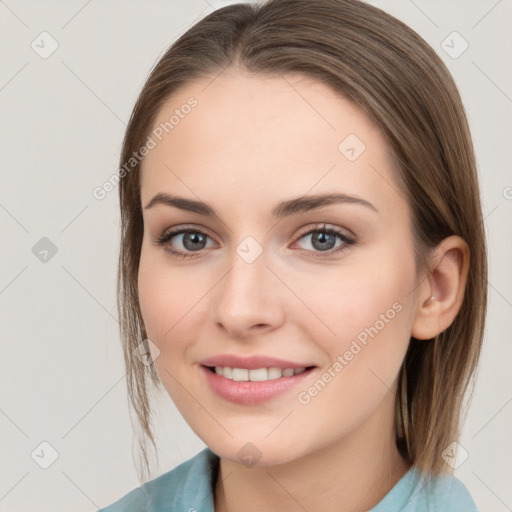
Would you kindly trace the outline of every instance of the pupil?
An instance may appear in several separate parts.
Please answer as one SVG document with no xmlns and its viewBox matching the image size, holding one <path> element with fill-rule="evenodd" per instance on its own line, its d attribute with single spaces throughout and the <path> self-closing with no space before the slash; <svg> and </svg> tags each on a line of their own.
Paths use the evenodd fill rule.
<svg viewBox="0 0 512 512">
<path fill-rule="evenodd" d="M 326 233 L 319 233 L 315 235 L 314 234 L 313 241 L 315 242 L 319 242 L 320 244 L 320 249 L 329 249 L 333 247 L 332 243 L 334 239 L 333 235 Z M 331 238 L 330 239 L 331 244 L 329 244 L 325 239 Z M 325 247 L 326 242 L 329 247 Z"/>
<path fill-rule="evenodd" d="M 204 243 L 204 235 L 203 235 L 199 233 L 186 233 L 183 240 L 184 246 L 189 250 L 201 248 L 203 247 L 197 247 L 196 244 L 199 244 Z"/>
</svg>

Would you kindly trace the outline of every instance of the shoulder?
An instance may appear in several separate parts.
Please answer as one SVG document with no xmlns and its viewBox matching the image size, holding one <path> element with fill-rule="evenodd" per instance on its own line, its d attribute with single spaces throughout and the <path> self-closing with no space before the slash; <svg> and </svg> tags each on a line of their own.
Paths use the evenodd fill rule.
<svg viewBox="0 0 512 512">
<path fill-rule="evenodd" d="M 453 475 L 441 475 L 433 480 L 429 480 L 429 491 L 436 510 L 442 510 L 448 512 L 479 512 L 469 491 L 463 482 Z"/>
<path fill-rule="evenodd" d="M 473 500 L 471 495 L 463 482 L 453 475 L 442 474 L 432 478 L 421 474 L 415 469 L 415 487 L 410 499 L 410 505 L 414 504 L 411 510 L 451 512 L 479 512 Z"/>
<path fill-rule="evenodd" d="M 435 477 L 430 477 L 422 473 L 417 468 L 412 467 L 393 488 L 378 505 L 372 508 L 370 512 L 395 512 L 399 510 L 403 512 L 479 512 L 466 486 L 456 476 L 443 474 Z"/>
<path fill-rule="evenodd" d="M 213 512 L 213 486 L 216 480 L 219 458 L 207 448 L 191 458 L 170 471 L 145 483 L 141 486 L 132 490 L 120 499 L 108 506 L 100 509 L 96 512 L 163 512 L 167 510 L 195 510 L 199 512 Z"/>
</svg>

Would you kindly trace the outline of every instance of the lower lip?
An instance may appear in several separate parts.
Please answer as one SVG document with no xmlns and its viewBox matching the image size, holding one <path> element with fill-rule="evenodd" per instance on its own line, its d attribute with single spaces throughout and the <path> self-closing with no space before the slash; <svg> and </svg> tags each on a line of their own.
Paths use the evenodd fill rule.
<svg viewBox="0 0 512 512">
<path fill-rule="evenodd" d="M 308 369 L 301 373 L 294 376 L 255 382 L 249 381 L 236 381 L 222 377 L 211 371 L 206 366 L 201 366 L 201 370 L 204 374 L 209 385 L 214 392 L 222 398 L 234 403 L 248 405 L 255 405 L 271 399 L 291 389 L 303 381 L 313 370 L 313 368 Z"/>
</svg>

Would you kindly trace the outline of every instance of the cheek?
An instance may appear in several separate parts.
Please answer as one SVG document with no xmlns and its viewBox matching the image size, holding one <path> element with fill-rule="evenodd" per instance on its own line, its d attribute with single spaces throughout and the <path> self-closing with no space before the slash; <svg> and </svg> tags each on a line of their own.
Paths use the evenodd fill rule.
<svg viewBox="0 0 512 512">
<path fill-rule="evenodd" d="M 383 266 L 367 267 L 363 273 L 360 269 L 344 276 L 341 284 L 332 283 L 327 290 L 317 294 L 317 300 L 312 308 L 321 313 L 322 322 L 316 321 L 309 335 L 320 345 L 327 357 L 322 373 L 302 388 L 298 399 L 300 404 L 305 404 L 304 414 L 310 414 L 309 404 L 318 410 L 330 410 L 333 433 L 347 432 L 376 409 L 393 386 L 410 341 L 412 302 L 409 294 L 414 276 L 414 265 L 409 262 L 402 261 L 400 266 L 391 266 L 385 270 Z M 338 421 L 341 416 L 347 419 L 342 422 Z"/>
<path fill-rule="evenodd" d="M 166 340 L 176 339 L 176 333 L 180 328 L 186 316 L 188 297 L 188 293 L 178 291 L 183 289 L 183 284 L 178 271 L 173 271 L 167 266 L 162 264 L 162 259 L 143 249 L 141 255 L 138 277 L 138 289 L 140 306 L 148 337 L 158 346 L 161 351 L 168 350 L 170 344 Z"/>
<path fill-rule="evenodd" d="M 165 330 L 165 315 L 162 314 L 166 311 L 172 311 L 169 301 L 171 296 L 164 293 L 166 276 L 152 260 L 142 249 L 139 268 L 138 279 L 138 287 L 139 303 L 147 333 L 149 338 L 156 341 L 161 340 Z"/>
<path fill-rule="evenodd" d="M 309 294 L 310 309 L 316 313 L 311 334 L 312 339 L 324 340 L 322 345 L 332 361 L 349 350 L 359 354 L 354 359 L 364 360 L 366 364 L 386 364 L 386 360 L 393 364 L 400 364 L 399 360 L 409 343 L 412 320 L 412 295 L 415 279 L 415 265 L 412 256 L 399 255 L 390 253 L 385 258 L 382 252 L 379 259 L 366 261 L 364 265 L 346 269 L 337 275 L 323 281 L 313 280 L 304 283 L 304 294 L 308 288 L 315 291 L 313 295 Z M 362 348 L 360 353 L 357 344 Z"/>
<path fill-rule="evenodd" d="M 180 372 L 184 367 L 183 363 L 190 362 L 189 349 L 194 340 L 199 338 L 202 321 L 207 315 L 207 309 L 208 301 L 204 299 L 208 291 L 214 284 L 202 279 L 197 271 L 189 272 L 178 266 L 169 265 L 163 256 L 151 248 L 147 249 L 143 248 L 139 267 L 138 280 L 139 301 L 142 315 L 148 338 L 159 348 L 161 357 L 155 360 L 155 364 L 160 373 L 164 368 L 173 373 Z"/>
<path fill-rule="evenodd" d="M 185 304 L 184 293 L 177 293 L 177 290 L 183 290 L 181 282 L 177 272 L 172 271 L 149 252 L 145 253 L 143 248 L 139 268 L 138 281 L 139 303 L 148 338 L 158 347 L 159 353 L 154 362 L 157 373 L 167 392 L 175 403 L 183 408 L 187 406 L 187 402 L 182 396 L 180 383 L 186 386 L 190 386 L 187 375 L 183 371 L 184 365 L 182 363 L 186 349 L 185 342 L 179 341 L 187 339 L 184 333 L 187 329 L 187 311 L 191 308 Z"/>
</svg>

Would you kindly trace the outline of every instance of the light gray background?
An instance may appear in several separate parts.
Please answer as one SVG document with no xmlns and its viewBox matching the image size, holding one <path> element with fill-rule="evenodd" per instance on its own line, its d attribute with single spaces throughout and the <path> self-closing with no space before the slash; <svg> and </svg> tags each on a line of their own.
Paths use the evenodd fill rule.
<svg viewBox="0 0 512 512">
<path fill-rule="evenodd" d="M 204 15 L 228 3 L 209 0 L 151 1 L 56 1 L 0 0 L 0 108 L 1 171 L 0 206 L 1 233 L 0 294 L 2 356 L 0 360 L 1 397 L 0 408 L 1 450 L 0 511 L 93 511 L 114 501 L 138 485 L 132 459 L 132 433 L 126 398 L 125 374 L 118 331 L 115 291 L 119 219 L 117 189 L 100 202 L 91 192 L 116 172 L 124 129 L 135 100 L 151 67 L 176 37 Z M 490 254 L 489 309 L 485 342 L 474 396 L 460 443 L 469 456 L 454 472 L 466 484 L 481 511 L 501 512 L 512 509 L 512 347 L 510 340 L 512 298 L 511 259 L 512 182 L 511 165 L 512 128 L 511 0 L 482 0 L 474 1 L 379 0 L 371 2 L 408 23 L 438 51 L 453 73 L 466 106 L 476 146 Z M 153 478 L 189 458 L 204 447 L 165 395 L 158 397 L 157 435 L 160 445 L 160 463 Z M 39 35 L 46 30 L 58 44 L 58 49 L 44 60 L 31 46 L 33 40 L 40 53 L 51 49 L 51 38 Z M 56 246 L 57 253 L 35 256 L 44 236 Z M 455 59 L 464 42 L 457 36 L 445 39 L 456 30 L 470 47 Z M 39 466 L 51 461 L 52 448 L 59 456 L 46 470 Z M 451 48 L 452 57 L 441 47 L 444 40 Z"/>
</svg>

